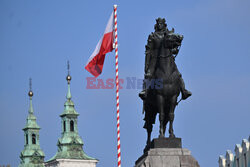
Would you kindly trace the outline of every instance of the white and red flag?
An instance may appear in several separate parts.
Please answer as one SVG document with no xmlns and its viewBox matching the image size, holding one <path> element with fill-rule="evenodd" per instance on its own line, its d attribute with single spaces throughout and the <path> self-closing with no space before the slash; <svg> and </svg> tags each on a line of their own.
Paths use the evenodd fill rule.
<svg viewBox="0 0 250 167">
<path fill-rule="evenodd" d="M 103 36 L 99 41 L 94 51 L 90 57 L 85 67 L 86 70 L 96 77 L 97 77 L 101 74 L 106 53 L 111 52 L 115 47 L 115 70 L 116 96 L 116 106 L 117 126 L 117 153 L 118 167 L 121 167 L 121 155 L 120 134 L 120 120 L 119 93 L 119 85 L 118 64 L 118 51 L 117 20 L 117 5 L 114 5 L 114 10 L 111 15 L 110 17 Z M 113 49 L 113 41 L 115 45 Z"/>
<path fill-rule="evenodd" d="M 104 33 L 102 37 L 99 41 L 94 51 L 88 60 L 87 65 L 86 63 L 85 69 L 90 72 L 90 73 L 96 77 L 98 77 L 102 72 L 104 62 L 105 58 L 105 54 L 112 51 L 114 48 L 113 49 L 114 35 L 114 13 L 113 11 L 110 17 Z"/>
</svg>

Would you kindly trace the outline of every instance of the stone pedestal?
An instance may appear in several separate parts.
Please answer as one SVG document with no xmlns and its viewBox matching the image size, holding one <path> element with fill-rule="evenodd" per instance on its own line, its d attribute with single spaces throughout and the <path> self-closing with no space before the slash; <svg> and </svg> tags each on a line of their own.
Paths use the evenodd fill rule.
<svg viewBox="0 0 250 167">
<path fill-rule="evenodd" d="M 154 139 L 153 139 L 151 143 L 150 148 L 182 148 L 182 145 L 181 138 L 156 138 Z"/>
<path fill-rule="evenodd" d="M 176 148 L 152 148 L 148 151 L 141 157 L 136 161 L 135 167 L 200 167 L 197 161 L 192 157 L 191 153 L 188 149 Z"/>
<path fill-rule="evenodd" d="M 181 148 L 181 139 L 179 138 L 157 138 L 159 139 L 154 139 L 151 143 L 150 147 L 146 148 L 145 147 L 144 154 L 135 162 L 135 167 L 200 167 L 197 161 L 192 157 L 191 153 L 192 152 L 187 149 Z"/>
</svg>

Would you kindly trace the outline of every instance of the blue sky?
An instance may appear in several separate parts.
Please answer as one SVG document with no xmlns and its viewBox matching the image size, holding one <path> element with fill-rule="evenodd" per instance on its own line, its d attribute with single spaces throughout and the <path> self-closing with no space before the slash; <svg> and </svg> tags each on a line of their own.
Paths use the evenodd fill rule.
<svg viewBox="0 0 250 167">
<path fill-rule="evenodd" d="M 250 135 L 250 102 L 250 24 L 249 20 L 250 12 L 250 0 L 212 0 L 208 1 L 196 0 L 185 1 L 181 0 L 174 1 L 158 0 L 153 1 L 77 0 L 72 1 L 64 0 L 0 0 L 0 69 L 2 78 L 0 84 L 0 104 L 1 108 L 0 127 L 0 164 L 9 164 L 16 167 L 19 163 L 19 157 L 24 145 L 24 137 L 22 129 L 25 125 L 28 112 L 28 87 L 29 77 L 33 78 L 33 104 L 38 123 L 41 127 L 40 136 L 40 144 L 46 156 L 46 161 L 57 152 L 56 142 L 61 135 L 61 121 L 59 116 L 63 111 L 63 105 L 66 99 L 67 84 L 65 78 L 67 74 L 66 61 L 70 59 L 72 80 L 71 85 L 71 91 L 76 110 L 80 115 L 78 119 L 79 132 L 85 144 L 83 148 L 87 154 L 99 159 L 98 167 L 105 167 L 116 166 L 116 123 L 115 90 L 94 90 L 86 89 L 87 78 L 92 76 L 83 68 L 103 33 L 114 4 L 118 5 L 119 78 L 134 77 L 142 80 L 144 69 L 145 46 L 148 35 L 154 31 L 155 18 L 165 17 L 170 30 L 173 26 L 176 32 L 184 35 L 183 43 L 176 61 L 178 67 L 182 74 L 188 89 L 192 91 L 193 96 L 176 107 L 174 127 L 176 136 L 182 138 L 184 148 L 188 148 L 202 167 L 209 167 L 218 166 L 218 157 L 228 149 L 234 150 L 234 145 Z M 121 148 L 122 156 L 122 166 L 126 167 L 133 166 L 138 157 L 142 155 L 146 140 L 146 132 L 143 128 L 142 102 L 138 97 L 139 89 L 121 89 L 120 94 Z M 115 78 L 114 53 L 109 53 L 106 58 L 103 74 L 99 78 L 104 79 Z M 158 122 L 154 127 L 153 137 L 158 137 Z"/>
</svg>

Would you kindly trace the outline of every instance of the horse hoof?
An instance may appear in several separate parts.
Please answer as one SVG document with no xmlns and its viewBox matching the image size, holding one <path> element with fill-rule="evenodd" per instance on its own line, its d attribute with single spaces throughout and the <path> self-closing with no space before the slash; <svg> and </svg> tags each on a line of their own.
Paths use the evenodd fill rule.
<svg viewBox="0 0 250 167">
<path fill-rule="evenodd" d="M 169 137 L 170 138 L 175 138 L 175 135 L 174 134 L 170 134 Z"/>
<path fill-rule="evenodd" d="M 159 138 L 165 138 L 165 137 L 162 133 L 161 135 L 160 133 Z"/>
</svg>

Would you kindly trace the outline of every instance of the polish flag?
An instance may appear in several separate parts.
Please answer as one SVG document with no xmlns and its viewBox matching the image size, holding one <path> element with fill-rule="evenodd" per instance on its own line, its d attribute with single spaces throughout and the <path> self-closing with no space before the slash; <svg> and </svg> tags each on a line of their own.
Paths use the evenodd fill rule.
<svg viewBox="0 0 250 167">
<path fill-rule="evenodd" d="M 114 23 L 114 12 L 112 12 L 107 25 L 103 36 L 99 41 L 94 51 L 88 60 L 87 65 L 86 63 L 85 69 L 90 72 L 90 73 L 96 77 L 98 77 L 102 72 L 105 56 L 105 54 L 112 51 L 113 49 L 113 41 Z"/>
</svg>

